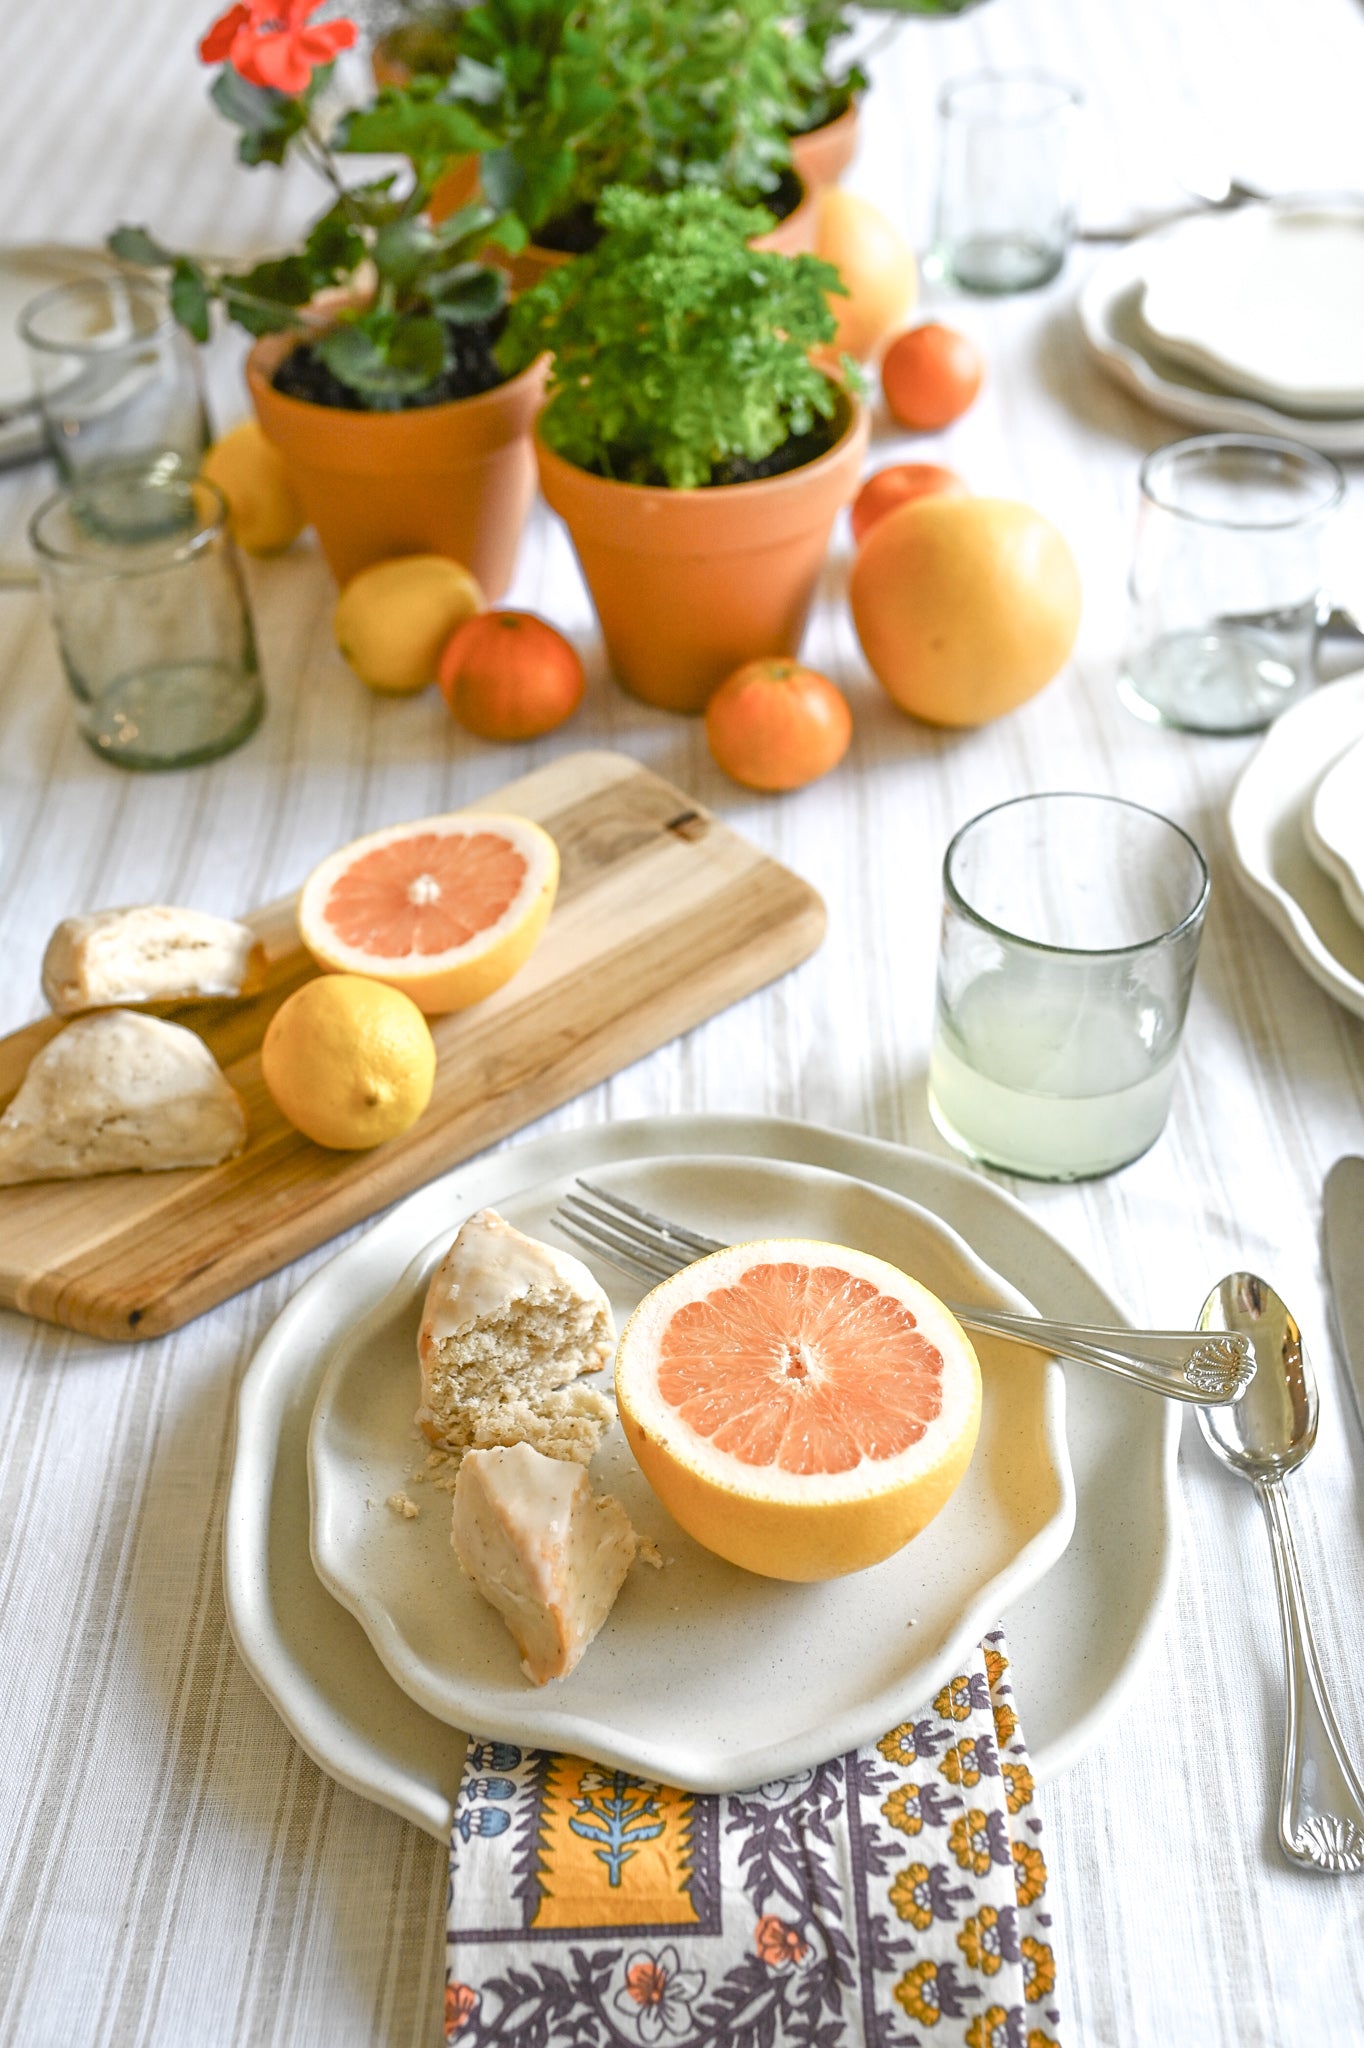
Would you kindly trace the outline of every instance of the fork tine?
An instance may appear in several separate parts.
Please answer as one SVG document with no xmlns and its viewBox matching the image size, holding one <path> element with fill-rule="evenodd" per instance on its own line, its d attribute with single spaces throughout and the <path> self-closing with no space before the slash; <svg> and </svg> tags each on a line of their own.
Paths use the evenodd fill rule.
<svg viewBox="0 0 1364 2048">
<path fill-rule="evenodd" d="M 659 1267 L 671 1273 L 695 1262 L 698 1255 L 691 1245 L 678 1240 L 670 1240 L 654 1230 L 610 1209 L 603 1209 L 570 1192 L 560 1199 L 560 1212 L 575 1221 L 584 1230 L 601 1234 L 613 1241 L 629 1248 L 640 1258 L 657 1262 Z"/>
<path fill-rule="evenodd" d="M 559 1208 L 550 1219 L 560 1233 L 591 1253 L 606 1258 L 625 1272 L 650 1283 L 670 1276 L 679 1268 L 676 1260 L 650 1256 L 595 1222 L 581 1222 Z"/>
<path fill-rule="evenodd" d="M 725 1248 L 721 1241 L 701 1235 L 645 1209 L 609 1190 L 578 1176 L 576 1184 L 609 1210 L 622 1214 L 673 1243 L 687 1246 L 696 1256 L 703 1256 Z"/>
</svg>

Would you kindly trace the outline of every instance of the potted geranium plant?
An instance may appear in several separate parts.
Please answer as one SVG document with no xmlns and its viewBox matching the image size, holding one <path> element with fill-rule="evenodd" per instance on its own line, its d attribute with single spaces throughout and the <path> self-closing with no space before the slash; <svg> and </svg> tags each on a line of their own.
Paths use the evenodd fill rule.
<svg viewBox="0 0 1364 2048">
<path fill-rule="evenodd" d="M 542 396 L 543 369 L 530 363 L 511 374 L 494 352 L 507 317 L 507 272 L 486 258 L 491 244 L 514 252 L 525 238 L 518 220 L 479 201 L 434 224 L 429 215 L 430 194 L 452 152 L 484 149 L 491 138 L 467 109 L 449 103 L 432 77 L 384 91 L 327 133 L 316 108 L 331 56 L 355 39 L 353 23 L 307 21 L 320 0 L 240 0 L 203 38 L 199 54 L 218 69 L 211 96 L 240 131 L 239 154 L 247 164 L 280 164 L 291 150 L 311 161 L 331 186 L 332 199 L 296 252 L 239 270 L 166 249 L 142 228 L 120 228 L 109 241 L 120 258 L 169 270 L 172 308 L 197 339 L 207 340 L 214 301 L 258 339 L 246 370 L 262 430 L 279 449 L 336 576 L 343 582 L 371 562 L 417 551 L 449 554 L 470 568 L 490 597 L 505 589 L 535 483 L 529 429 Z M 399 155 L 407 170 L 347 184 L 340 163 L 353 153 Z"/>
<path fill-rule="evenodd" d="M 512 270 L 518 284 L 531 283 L 553 265 L 593 247 L 601 232 L 597 203 L 612 184 L 660 193 L 692 185 L 712 186 L 747 204 L 764 207 L 756 232 L 759 245 L 798 250 L 814 247 L 814 209 L 791 165 L 787 129 L 795 106 L 788 96 L 788 0 L 668 0 L 590 0 L 482 0 L 461 17 L 458 62 L 444 89 L 498 138 L 481 163 L 482 189 L 496 205 L 513 210 L 527 229 L 529 245 Z"/>
<path fill-rule="evenodd" d="M 855 492 L 868 434 L 866 414 L 849 382 L 817 367 L 810 355 L 835 332 L 826 292 L 841 290 L 834 268 L 812 256 L 753 250 L 749 241 L 762 216 L 703 186 L 658 196 L 616 187 L 598 201 L 601 241 L 516 301 L 498 355 L 513 370 L 552 350 L 548 403 L 536 426 L 536 449 L 544 495 L 568 525 L 617 676 L 633 693 L 664 708 L 697 712 L 724 677 L 745 660 L 796 652 L 837 511 Z"/>
</svg>

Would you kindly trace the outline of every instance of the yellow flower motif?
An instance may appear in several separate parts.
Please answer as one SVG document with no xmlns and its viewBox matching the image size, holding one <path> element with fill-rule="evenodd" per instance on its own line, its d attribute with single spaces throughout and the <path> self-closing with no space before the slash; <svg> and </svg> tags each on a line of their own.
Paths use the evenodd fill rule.
<svg viewBox="0 0 1364 2048">
<path fill-rule="evenodd" d="M 937 1964 L 930 1960 L 925 1960 L 906 1973 L 894 1988 L 893 1995 L 910 2017 L 928 2026 L 936 2026 L 941 2016 L 936 1997 Z"/>
<path fill-rule="evenodd" d="M 1004 2006 L 992 2005 L 976 2016 L 967 2029 L 964 2038 L 968 2048 L 1006 2048 L 1007 2041 L 1008 2011 Z"/>
<path fill-rule="evenodd" d="M 1012 1760 L 1001 1760 L 1001 1773 L 1005 1785 L 1008 1810 L 1011 1814 L 1015 1814 L 1032 1801 L 1035 1784 L 1034 1776 L 1026 1765 Z"/>
<path fill-rule="evenodd" d="M 932 1923 L 933 1913 L 931 1904 L 919 1895 L 919 1887 L 925 1884 L 929 1877 L 929 1867 L 922 1863 L 911 1863 L 898 1873 L 891 1886 L 889 1896 L 898 1916 L 903 1920 L 909 1921 L 921 1930 L 927 1929 Z"/>
<path fill-rule="evenodd" d="M 981 1775 L 973 1738 L 965 1738 L 948 1748 L 939 1765 L 940 1772 L 952 1783 L 968 1789 L 980 1782 Z"/>
<path fill-rule="evenodd" d="M 957 1935 L 957 1944 L 972 1967 L 988 1975 L 998 1973 L 1003 1961 L 998 1930 L 998 1912 L 994 1907 L 986 1905 L 967 1921 Z"/>
<path fill-rule="evenodd" d="M 1049 1945 L 1035 1940 L 1031 1937 L 1025 1937 L 1020 1944 L 1025 1985 L 1025 1999 L 1034 2004 L 1051 1993 L 1055 1984 L 1055 1964 L 1053 1952 Z"/>
<path fill-rule="evenodd" d="M 906 1722 L 889 1731 L 877 1744 L 878 1750 L 889 1763 L 913 1764 L 917 1756 L 913 1724 Z"/>
<path fill-rule="evenodd" d="M 1015 1876 L 1018 1904 L 1027 1906 L 1042 1896 L 1046 1886 L 1047 1874 L 1045 1862 L 1040 1851 L 1024 1843 L 1015 1842 L 1011 1845 L 1015 1868 Z"/>
<path fill-rule="evenodd" d="M 1006 1702 L 1001 1701 L 994 1704 L 993 1711 L 997 1742 L 1000 1749 L 1005 1748 L 1014 1735 L 1018 1725 L 1017 1715 L 1011 1705 Z"/>
<path fill-rule="evenodd" d="M 949 1833 L 949 1846 L 960 1868 L 972 1870 L 977 1876 L 983 1876 L 989 1869 L 991 1861 L 990 1848 L 986 1832 L 987 1816 L 983 1810 L 971 1809 L 953 1821 Z M 1030 1855 L 1038 1852 L 1026 1851 Z M 1019 1852 L 1016 1844 L 1015 1855 Z"/>
<path fill-rule="evenodd" d="M 1008 1668 L 1008 1659 L 987 1644 L 984 1648 L 984 1658 L 988 1685 L 993 1692 Z"/>
<path fill-rule="evenodd" d="M 880 1810 L 891 1825 L 910 1836 L 920 1833 L 923 1826 L 923 1818 L 918 1806 L 920 1790 L 918 1784 L 906 1783 L 894 1788 L 883 1803 Z"/>
<path fill-rule="evenodd" d="M 1027 2033 L 1025 2048 L 1060 2048 L 1056 2039 L 1039 2028 L 1033 2028 Z"/>
<path fill-rule="evenodd" d="M 967 1719 L 971 1711 L 969 1675 L 954 1677 L 933 1699 L 933 1709 L 943 1718 L 958 1721 Z"/>
</svg>

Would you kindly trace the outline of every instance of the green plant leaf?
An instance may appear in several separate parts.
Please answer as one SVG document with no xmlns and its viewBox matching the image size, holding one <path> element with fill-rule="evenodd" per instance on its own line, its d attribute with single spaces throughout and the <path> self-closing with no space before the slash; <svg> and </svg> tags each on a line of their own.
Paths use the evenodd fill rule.
<svg viewBox="0 0 1364 2048">
<path fill-rule="evenodd" d="M 407 88 L 384 87 L 374 105 L 347 115 L 332 137 L 332 147 L 342 154 L 400 154 L 412 163 L 419 185 L 429 190 L 450 157 L 481 152 L 495 140 L 484 125 L 466 108 L 437 96 L 441 81 L 421 76 Z"/>
<path fill-rule="evenodd" d="M 448 344 L 440 321 L 429 315 L 406 318 L 373 314 L 337 327 L 321 337 L 316 346 L 318 356 L 339 379 L 370 402 L 414 396 L 433 384 L 448 365 Z"/>
<path fill-rule="evenodd" d="M 444 321 L 460 324 L 471 324 L 489 320 L 500 310 L 508 295 L 508 281 L 504 273 L 483 264 L 466 262 L 427 280 L 427 290 L 432 304 Z"/>
<path fill-rule="evenodd" d="M 293 138 L 304 128 L 307 117 L 307 99 L 290 96 L 248 82 L 231 65 L 224 65 L 217 74 L 210 89 L 210 98 L 221 113 L 241 131 L 237 153 L 243 162 L 253 165 L 263 162 L 281 163 Z M 318 73 L 313 80 L 316 87 L 320 77 Z"/>
<path fill-rule="evenodd" d="M 174 261 L 174 255 L 161 244 L 143 227 L 128 225 L 117 228 L 107 238 L 106 245 L 110 252 L 122 261 L 144 267 L 169 267 Z"/>
<path fill-rule="evenodd" d="M 203 269 L 194 259 L 182 256 L 174 260 L 169 296 L 171 309 L 177 321 L 201 344 L 209 341 L 211 293 Z"/>
</svg>

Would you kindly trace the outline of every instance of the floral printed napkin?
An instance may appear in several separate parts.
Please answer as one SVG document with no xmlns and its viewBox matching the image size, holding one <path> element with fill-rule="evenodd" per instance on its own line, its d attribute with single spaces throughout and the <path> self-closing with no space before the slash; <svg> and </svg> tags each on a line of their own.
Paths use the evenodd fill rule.
<svg viewBox="0 0 1364 2048">
<path fill-rule="evenodd" d="M 921 1716 L 895 1727 L 874 1747 L 739 1794 L 699 1796 L 561 1755 L 490 1740 L 471 1739 L 453 1820 L 447 1924 L 446 2040 L 467 2048 L 902 2048 L 1060 2048 L 1047 1878 L 1031 1773 L 1012 1698 L 1003 1633 L 994 1631 Z"/>
</svg>

